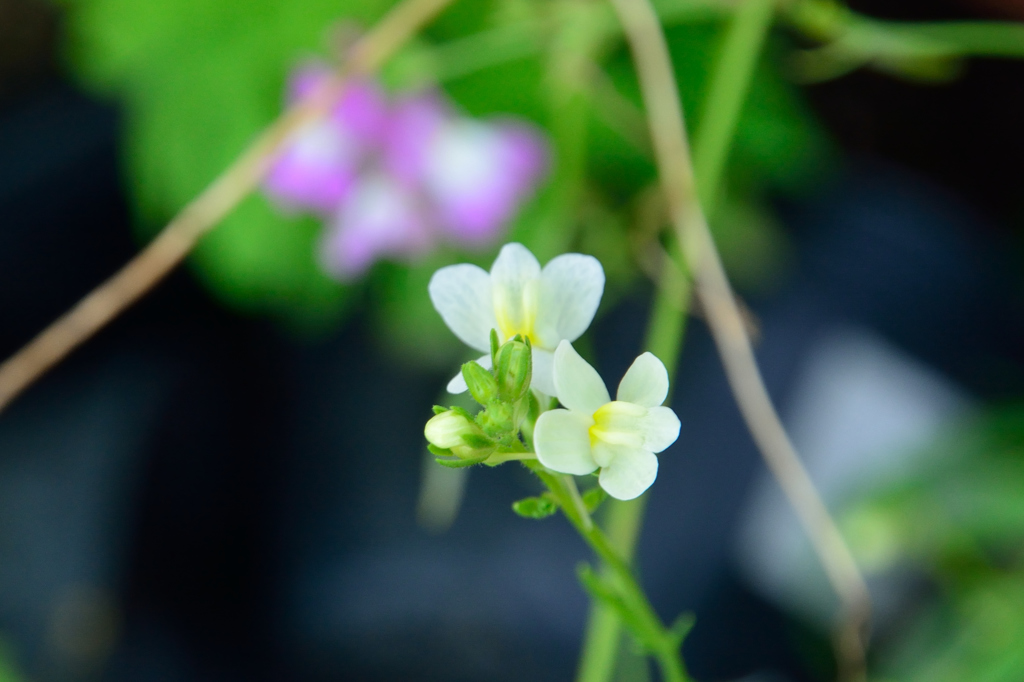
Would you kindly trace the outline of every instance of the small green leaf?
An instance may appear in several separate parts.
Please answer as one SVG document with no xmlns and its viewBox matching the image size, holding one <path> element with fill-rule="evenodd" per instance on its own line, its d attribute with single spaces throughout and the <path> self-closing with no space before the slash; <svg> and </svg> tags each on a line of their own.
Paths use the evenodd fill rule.
<svg viewBox="0 0 1024 682">
<path fill-rule="evenodd" d="M 596 486 L 582 493 L 582 498 L 585 506 L 590 513 L 595 512 L 600 505 L 607 499 L 608 495 L 601 487 Z"/>
<path fill-rule="evenodd" d="M 613 580 L 596 572 L 588 564 L 581 564 L 577 571 L 581 583 L 594 600 L 602 602 L 617 612 L 622 621 L 626 625 L 639 647 L 646 653 L 655 653 L 664 647 L 666 633 L 661 629 L 653 630 L 651 625 L 645 622 L 642 617 L 633 610 L 629 606 L 619 593 Z"/>
<path fill-rule="evenodd" d="M 542 519 L 550 516 L 554 514 L 558 511 L 558 505 L 554 500 L 547 496 L 541 496 L 539 497 L 529 497 L 517 501 L 512 504 L 512 508 L 515 513 L 525 518 L 538 519 Z"/>
<path fill-rule="evenodd" d="M 448 411 L 450 409 L 448 408 L 437 405 L 434 405 L 432 408 L 434 414 L 436 415 L 441 414 Z"/>
<path fill-rule="evenodd" d="M 676 618 L 668 630 L 668 634 L 677 648 L 681 645 L 695 624 L 695 615 L 691 612 L 685 612 Z"/>
<path fill-rule="evenodd" d="M 589 593 L 593 599 L 600 601 L 613 608 L 625 619 L 628 614 L 628 610 L 619 596 L 609 583 L 607 579 L 598 574 L 590 565 L 583 563 L 578 566 L 577 571 L 580 582 Z"/>
</svg>

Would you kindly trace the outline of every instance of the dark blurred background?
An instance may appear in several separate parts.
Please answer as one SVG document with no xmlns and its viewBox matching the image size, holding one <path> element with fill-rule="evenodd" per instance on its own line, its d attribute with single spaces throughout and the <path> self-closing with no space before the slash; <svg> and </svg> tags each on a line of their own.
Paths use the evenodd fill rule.
<svg viewBox="0 0 1024 682">
<path fill-rule="evenodd" d="M 588 554 L 566 523 L 531 522 L 509 514 L 508 504 L 534 490 L 527 474 L 515 468 L 471 471 L 460 513 L 446 533 L 428 532 L 415 521 L 423 468 L 422 426 L 447 377 L 399 366 L 379 350 L 360 312 L 335 332 L 312 340 L 218 306 L 185 269 L 180 271 L 27 392 L 0 419 L 0 639 L 4 655 L 26 680 L 566 680 L 572 676 L 588 603 L 573 570 Z M 759 354 L 770 389 L 786 415 L 801 393 L 804 362 L 840 330 L 856 329 L 936 376 L 963 402 L 1007 401 L 1024 391 L 1024 323 L 1021 228 L 1024 217 L 1024 63 L 974 59 L 955 82 L 921 86 L 863 70 L 804 92 L 844 155 L 840 170 L 811 197 L 776 201 L 793 257 L 784 277 L 769 291 L 744 291 L 761 327 Z M 0 0 L 0 353 L 11 353 L 136 252 L 120 164 L 118 108 L 78 92 L 59 69 L 60 12 L 36 0 Z M 686 437 L 664 455 L 640 549 L 640 569 L 655 604 L 666 618 L 693 609 L 698 622 L 685 647 L 687 662 L 699 680 L 825 680 L 832 674 L 827 634 L 810 618 L 754 586 L 735 549 L 763 468 L 734 406 L 703 323 L 693 322 L 686 341 L 674 399 Z M 640 347 L 650 290 L 625 297 L 599 321 L 595 352 L 607 377 L 618 377 Z M 898 19 L 1022 16 L 1019 4 L 854 2 L 860 12 Z"/>
</svg>

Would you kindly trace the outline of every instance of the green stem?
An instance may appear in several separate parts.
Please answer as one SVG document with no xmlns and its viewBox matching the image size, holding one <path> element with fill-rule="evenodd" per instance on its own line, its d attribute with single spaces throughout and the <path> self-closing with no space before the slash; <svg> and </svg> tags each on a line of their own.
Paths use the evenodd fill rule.
<svg viewBox="0 0 1024 682">
<path fill-rule="evenodd" d="M 614 671 L 621 633 L 619 617 L 615 610 L 596 600 L 592 606 L 588 620 L 584 646 L 577 675 L 578 682 L 602 681 L 609 679 Z M 632 565 L 636 545 L 646 505 L 646 495 L 634 500 L 628 501 L 611 500 L 605 504 L 612 510 L 606 521 L 608 539 L 625 563 Z M 610 569 L 602 565 L 602 571 L 607 575 Z"/>
<path fill-rule="evenodd" d="M 693 161 L 698 197 L 706 215 L 713 216 L 718 193 L 736 129 L 773 16 L 774 0 L 745 0 L 738 7 L 727 33 L 710 80 L 712 85 L 700 112 L 693 150 Z"/>
<path fill-rule="evenodd" d="M 638 637 L 647 642 L 659 664 L 664 682 L 689 682 L 680 654 L 678 638 L 663 624 L 634 577 L 628 563 L 620 555 L 608 537 L 591 519 L 582 502 L 574 481 L 571 477 L 555 474 L 538 465 L 529 466 L 538 476 L 558 502 L 565 516 L 602 561 L 606 571 L 613 577 L 618 597 L 622 608 L 628 611 Z"/>
<path fill-rule="evenodd" d="M 728 29 L 710 81 L 711 85 L 702 113 L 694 151 L 698 193 L 708 213 L 713 211 L 740 115 L 773 17 L 772 0 L 745 0 L 738 6 Z M 645 346 L 664 363 L 670 377 L 674 377 L 685 331 L 691 284 L 686 277 L 663 277 L 654 297 Z M 576 682 L 607 682 L 613 678 L 622 627 L 621 620 L 613 608 L 595 599 L 591 607 Z M 606 524 L 616 549 L 627 564 L 632 563 L 646 505 L 644 496 L 631 502 L 609 501 Z M 684 270 L 677 243 L 673 241 L 670 247 L 673 260 Z M 612 568 L 606 563 L 601 569 L 607 573 Z M 663 668 L 667 662 L 659 660 Z"/>
<path fill-rule="evenodd" d="M 482 462 L 484 464 L 493 467 L 512 461 L 536 460 L 536 455 L 531 452 L 496 452 Z"/>
</svg>

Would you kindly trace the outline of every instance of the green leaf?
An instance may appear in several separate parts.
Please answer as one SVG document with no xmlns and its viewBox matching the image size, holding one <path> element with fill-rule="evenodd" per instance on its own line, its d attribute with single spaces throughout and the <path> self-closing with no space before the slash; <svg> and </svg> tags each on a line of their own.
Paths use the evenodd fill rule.
<svg viewBox="0 0 1024 682">
<path fill-rule="evenodd" d="M 512 504 L 512 508 L 515 513 L 525 518 L 536 519 L 541 519 L 546 518 L 556 513 L 559 507 L 557 503 L 549 496 L 541 496 L 537 497 L 530 497 L 519 500 Z"/>
<path fill-rule="evenodd" d="M 583 502 L 589 513 L 594 513 L 607 498 L 607 494 L 600 486 L 596 486 L 585 491 L 582 495 Z"/>
<path fill-rule="evenodd" d="M 638 644 L 645 653 L 652 653 L 658 651 L 662 644 L 662 638 L 660 632 L 651 632 L 644 621 L 630 608 L 620 595 L 612 579 L 596 572 L 588 564 L 581 564 L 577 570 L 579 579 L 592 598 L 605 604 L 616 611 Z"/>
<path fill-rule="evenodd" d="M 695 613 L 690 612 L 686 612 L 677 617 L 668 630 L 669 635 L 674 641 L 676 648 L 680 647 L 694 626 L 696 621 Z"/>
</svg>

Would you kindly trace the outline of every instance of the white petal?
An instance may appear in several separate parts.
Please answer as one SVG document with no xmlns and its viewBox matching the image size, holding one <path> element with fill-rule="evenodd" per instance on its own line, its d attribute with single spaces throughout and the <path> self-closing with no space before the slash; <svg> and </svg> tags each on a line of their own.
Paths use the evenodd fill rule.
<svg viewBox="0 0 1024 682">
<path fill-rule="evenodd" d="M 459 394 L 468 390 L 468 387 L 461 371 L 454 377 L 453 377 L 447 385 L 447 392 L 455 394 Z M 492 358 L 489 354 L 477 359 L 476 362 L 486 369 L 492 369 Z"/>
<path fill-rule="evenodd" d="M 670 446 L 677 440 L 680 429 L 680 421 L 672 409 L 661 406 L 650 408 L 646 416 L 640 420 L 640 425 L 643 436 L 643 447 L 655 453 L 663 451 Z"/>
<path fill-rule="evenodd" d="M 487 272 L 472 264 L 458 264 L 439 269 L 432 277 L 428 289 L 432 303 L 447 325 L 459 339 L 474 349 L 484 352 L 490 349 L 490 330 L 497 328 L 494 315 L 491 291 L 491 279 Z"/>
<path fill-rule="evenodd" d="M 553 259 L 544 267 L 541 276 L 536 325 L 537 344 L 547 348 L 555 348 L 561 340 L 574 341 L 586 331 L 592 321 L 601 299 L 605 283 L 605 276 L 600 262 L 591 256 L 580 254 L 564 254 Z"/>
<path fill-rule="evenodd" d="M 535 347 L 532 348 L 532 362 L 533 360 L 531 387 L 549 396 L 555 396 L 556 392 L 553 375 L 554 352 Z"/>
<path fill-rule="evenodd" d="M 604 467 L 609 466 L 619 452 L 624 446 L 611 444 L 598 439 L 598 440 L 591 439 L 591 452 L 594 459 L 599 467 Z"/>
<path fill-rule="evenodd" d="M 645 352 L 638 357 L 627 371 L 619 385 L 617 393 L 617 400 L 628 402 L 648 407 L 660 406 L 666 399 L 669 387 L 669 379 L 665 366 L 656 356 L 649 352 Z"/>
<path fill-rule="evenodd" d="M 563 340 L 558 346 L 554 354 L 554 363 L 553 372 L 555 393 L 562 405 L 570 409 L 591 415 L 599 408 L 610 401 L 610 397 L 604 384 L 598 373 L 576 352 L 569 341 Z"/>
<path fill-rule="evenodd" d="M 608 466 L 602 468 L 599 478 L 599 484 L 610 496 L 622 500 L 629 500 L 637 497 L 647 490 L 656 478 L 658 469 L 658 459 L 652 452 L 641 449 L 619 449 L 615 456 Z"/>
<path fill-rule="evenodd" d="M 490 273 L 492 305 L 498 329 L 503 341 L 517 333 L 532 334 L 536 314 L 540 269 L 539 263 L 530 251 L 519 243 L 510 243 L 503 247 L 493 265 Z"/>
<path fill-rule="evenodd" d="M 581 475 L 589 474 L 598 468 L 591 453 L 588 429 L 592 422 L 587 415 L 560 409 L 555 409 L 541 414 L 536 423 L 533 437 L 537 457 L 542 464 L 552 470 L 569 474 Z"/>
</svg>

